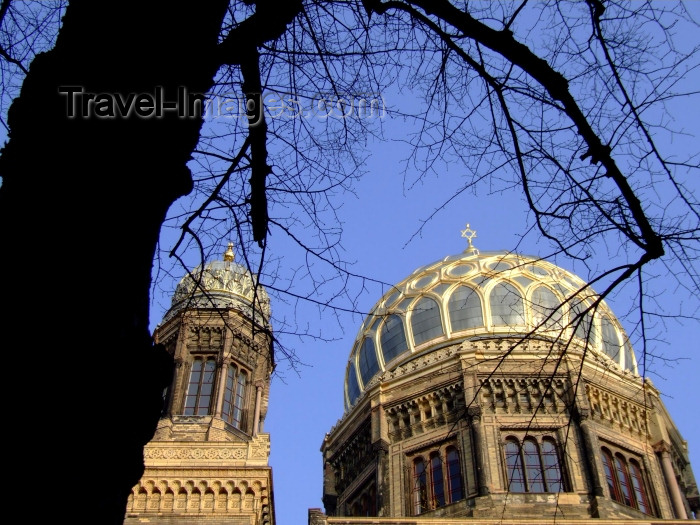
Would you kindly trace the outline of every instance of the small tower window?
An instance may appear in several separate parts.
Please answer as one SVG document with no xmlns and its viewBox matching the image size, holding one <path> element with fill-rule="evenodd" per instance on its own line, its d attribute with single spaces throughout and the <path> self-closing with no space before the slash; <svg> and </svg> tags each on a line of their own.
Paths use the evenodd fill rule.
<svg viewBox="0 0 700 525">
<path fill-rule="evenodd" d="M 186 415 L 208 415 L 210 410 L 216 367 L 215 359 L 213 358 L 196 358 L 192 365 L 183 414 Z"/>
<path fill-rule="evenodd" d="M 247 383 L 248 374 L 245 370 L 239 369 L 231 363 L 228 368 L 227 374 L 223 409 L 222 413 L 223 419 L 235 427 L 243 430 L 243 414 L 245 395 L 245 390 Z"/>
</svg>

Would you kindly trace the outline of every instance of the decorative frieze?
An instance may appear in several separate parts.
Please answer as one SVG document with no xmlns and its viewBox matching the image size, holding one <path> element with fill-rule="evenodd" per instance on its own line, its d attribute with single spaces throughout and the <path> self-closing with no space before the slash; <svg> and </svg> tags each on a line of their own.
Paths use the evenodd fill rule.
<svg viewBox="0 0 700 525">
<path fill-rule="evenodd" d="M 248 465 L 266 465 L 270 450 L 269 434 L 259 434 L 249 442 L 205 442 L 197 443 L 189 442 L 185 445 L 177 442 L 151 442 L 144 447 L 144 459 L 147 467 L 152 466 L 169 466 L 174 460 L 183 466 L 190 462 L 198 464 L 205 460 L 209 463 L 210 461 L 233 462 L 244 462 Z"/>
<path fill-rule="evenodd" d="M 647 436 L 648 429 L 646 424 L 647 412 L 644 406 L 614 393 L 591 384 L 587 383 L 585 388 L 589 404 L 591 408 L 591 419 L 603 423 L 639 436 Z"/>
<path fill-rule="evenodd" d="M 392 406 L 384 410 L 389 426 L 389 437 L 392 443 L 414 435 L 420 434 L 446 424 L 454 422 L 464 410 L 464 395 L 462 383 L 455 383 Z"/>
<path fill-rule="evenodd" d="M 571 405 L 568 381 L 563 378 L 553 377 L 490 377 L 481 379 L 479 397 L 484 410 L 491 413 L 512 414 L 527 413 L 554 414 L 566 411 Z"/>
</svg>

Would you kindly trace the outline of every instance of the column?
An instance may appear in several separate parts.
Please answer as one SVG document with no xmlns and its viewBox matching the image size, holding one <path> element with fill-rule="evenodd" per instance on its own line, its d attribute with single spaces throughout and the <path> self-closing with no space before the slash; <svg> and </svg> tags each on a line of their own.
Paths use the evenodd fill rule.
<svg viewBox="0 0 700 525">
<path fill-rule="evenodd" d="M 481 406 L 470 406 L 467 411 L 470 418 L 476 459 L 476 463 L 478 490 L 479 496 L 487 496 L 490 492 L 488 485 L 486 469 L 488 464 L 488 459 L 484 455 L 486 447 L 480 421 L 481 415 Z"/>
<path fill-rule="evenodd" d="M 261 382 L 255 382 L 256 389 L 256 393 L 254 413 L 253 426 L 253 436 L 257 435 L 259 431 L 259 427 L 261 406 L 261 400 L 263 387 Z"/>
<path fill-rule="evenodd" d="M 217 385 L 217 397 L 216 402 L 215 413 L 214 413 L 216 417 L 222 417 L 222 410 L 224 395 L 226 388 L 226 373 L 228 369 L 228 361 L 224 361 L 220 363 L 218 372 Z"/>
<path fill-rule="evenodd" d="M 673 506 L 677 519 L 688 519 L 680 490 L 677 481 L 670 454 L 670 449 L 669 444 L 664 441 L 660 441 L 654 446 L 654 450 L 659 454 L 661 460 L 661 464 L 666 484 Z"/>
<path fill-rule="evenodd" d="M 597 438 L 590 429 L 589 410 L 587 407 L 577 407 L 575 416 L 578 421 L 578 426 L 581 432 L 586 462 L 585 460 L 584 471 L 588 473 L 589 480 L 592 485 L 592 491 L 595 496 L 604 498 L 605 494 L 597 466 L 598 460 L 601 456 L 601 451 L 598 445 Z"/>
</svg>

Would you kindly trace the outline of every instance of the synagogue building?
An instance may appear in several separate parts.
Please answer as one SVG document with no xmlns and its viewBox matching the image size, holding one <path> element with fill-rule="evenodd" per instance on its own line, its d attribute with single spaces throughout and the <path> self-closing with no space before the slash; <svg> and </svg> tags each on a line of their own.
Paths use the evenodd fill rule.
<svg viewBox="0 0 700 525">
<path fill-rule="evenodd" d="M 445 525 L 634 524 L 679 523 L 697 517 L 700 501 L 685 442 L 651 381 L 640 376 L 636 354 L 623 327 L 604 301 L 581 278 L 540 258 L 509 252 L 480 252 L 472 243 L 474 232 L 466 225 L 467 250 L 419 268 L 380 298 L 362 324 L 349 354 L 343 391 L 345 411 L 325 436 L 319 436 L 323 482 L 322 509 L 309 509 L 309 525 Z M 180 280 L 171 307 L 153 335 L 173 356 L 176 366 L 171 387 L 164 394 L 164 410 L 154 438 L 144 449 L 146 472 L 129 497 L 124 524 L 190 524 L 275 525 L 274 493 L 268 460 L 271 437 L 263 429 L 273 366 L 269 297 L 256 278 L 235 261 L 231 244 L 222 261 L 211 261 Z"/>
</svg>

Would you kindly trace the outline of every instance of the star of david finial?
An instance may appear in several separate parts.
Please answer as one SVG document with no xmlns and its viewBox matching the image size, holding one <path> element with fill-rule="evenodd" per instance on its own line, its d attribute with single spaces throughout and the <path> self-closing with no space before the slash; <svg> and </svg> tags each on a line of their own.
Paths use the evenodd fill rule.
<svg viewBox="0 0 700 525">
<path fill-rule="evenodd" d="M 473 246 L 472 241 L 476 236 L 476 231 L 470 228 L 470 224 L 468 222 L 465 229 L 461 231 L 461 237 L 468 239 L 468 246 L 465 252 L 470 252 L 478 253 L 478 250 Z"/>
</svg>

